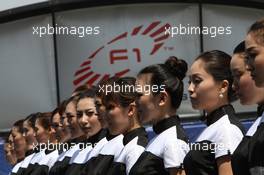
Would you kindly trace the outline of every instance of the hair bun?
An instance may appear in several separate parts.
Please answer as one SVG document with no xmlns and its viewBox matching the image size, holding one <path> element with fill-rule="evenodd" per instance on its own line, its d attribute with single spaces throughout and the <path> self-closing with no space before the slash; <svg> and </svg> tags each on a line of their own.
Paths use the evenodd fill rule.
<svg viewBox="0 0 264 175">
<path fill-rule="evenodd" d="M 181 80 L 183 80 L 185 76 L 188 69 L 188 66 L 186 62 L 185 61 L 174 56 L 170 56 L 166 61 L 165 64 L 169 69 L 170 72 L 174 75 Z"/>
</svg>

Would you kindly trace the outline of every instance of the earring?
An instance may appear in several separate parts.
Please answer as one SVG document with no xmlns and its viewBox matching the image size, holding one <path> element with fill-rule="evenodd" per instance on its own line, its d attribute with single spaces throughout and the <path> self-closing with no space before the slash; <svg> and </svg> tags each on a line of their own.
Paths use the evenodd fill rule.
<svg viewBox="0 0 264 175">
<path fill-rule="evenodd" d="M 219 98 L 223 98 L 224 96 L 221 92 L 219 95 Z"/>
</svg>

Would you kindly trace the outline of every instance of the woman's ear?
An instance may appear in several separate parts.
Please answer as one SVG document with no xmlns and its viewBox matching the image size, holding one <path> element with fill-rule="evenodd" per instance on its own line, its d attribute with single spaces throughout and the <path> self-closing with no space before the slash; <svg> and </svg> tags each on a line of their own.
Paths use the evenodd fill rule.
<svg viewBox="0 0 264 175">
<path fill-rule="evenodd" d="M 128 107 L 128 115 L 129 117 L 133 117 L 135 115 L 136 111 L 136 105 L 134 101 L 133 103 L 131 103 Z"/>
<path fill-rule="evenodd" d="M 161 92 L 157 95 L 158 99 L 158 105 L 161 107 L 165 105 L 168 100 L 169 96 L 167 92 L 165 91 L 163 92 Z"/>
<path fill-rule="evenodd" d="M 229 82 L 227 80 L 223 80 L 221 83 L 220 92 L 222 94 L 226 93 L 227 91 L 228 93 L 229 86 Z"/>
</svg>

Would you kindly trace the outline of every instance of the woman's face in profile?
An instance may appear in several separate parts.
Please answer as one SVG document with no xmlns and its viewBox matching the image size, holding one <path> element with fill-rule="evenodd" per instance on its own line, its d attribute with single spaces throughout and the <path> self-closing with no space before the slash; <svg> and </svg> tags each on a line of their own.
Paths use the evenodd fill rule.
<svg viewBox="0 0 264 175">
<path fill-rule="evenodd" d="M 34 143 L 35 138 L 34 134 L 35 136 L 34 128 L 31 127 L 28 120 L 27 120 L 23 122 L 23 135 L 25 138 L 28 145 L 30 145 Z"/>
<path fill-rule="evenodd" d="M 260 95 L 264 93 L 264 88 L 260 88 L 256 87 L 255 83 L 250 74 L 250 71 L 248 71 L 247 66 L 245 62 L 245 54 L 241 53 L 238 54 L 234 54 L 231 61 L 230 66 L 231 70 L 234 80 L 233 84 L 233 88 L 236 92 L 236 93 L 239 98 L 242 105 L 248 105 L 257 104 L 264 100 L 264 95 Z"/>
<path fill-rule="evenodd" d="M 264 47 L 264 43 L 260 44 L 261 43 L 257 42 L 253 34 L 251 33 L 249 33 L 246 38 L 245 42 L 246 46 L 246 50 L 247 58 L 252 77 L 258 87 L 264 87 Z"/>
<path fill-rule="evenodd" d="M 24 137 L 23 136 L 21 132 L 20 133 L 18 127 L 13 127 L 12 129 L 12 133 L 11 131 L 12 135 L 14 144 L 14 147 L 15 151 L 25 151 L 26 146 L 26 142 Z"/>
<path fill-rule="evenodd" d="M 199 59 L 198 58 L 191 66 L 189 73 L 189 87 L 188 89 L 190 96 L 191 101 L 193 109 L 204 110 L 207 112 L 209 112 L 215 109 L 215 108 L 219 102 L 219 97 L 220 93 L 221 85 L 214 80 L 213 76 L 206 71 L 205 68 L 206 65 L 203 60 Z"/>
<path fill-rule="evenodd" d="M 148 73 L 150 74 L 139 74 L 136 80 L 136 86 L 141 87 L 142 92 L 138 92 L 139 94 L 138 98 L 136 100 L 136 105 L 139 119 L 142 124 L 154 124 L 158 121 L 159 121 L 160 114 L 159 107 L 158 102 L 159 104 L 159 99 L 157 96 L 153 95 L 153 93 L 149 91 L 146 91 L 146 87 L 150 86 L 151 78 L 152 78 L 152 74 Z"/>
<path fill-rule="evenodd" d="M 41 124 L 40 120 L 38 118 L 35 123 L 35 128 L 36 138 L 39 143 L 48 143 L 49 137 L 49 133 Z"/>
</svg>

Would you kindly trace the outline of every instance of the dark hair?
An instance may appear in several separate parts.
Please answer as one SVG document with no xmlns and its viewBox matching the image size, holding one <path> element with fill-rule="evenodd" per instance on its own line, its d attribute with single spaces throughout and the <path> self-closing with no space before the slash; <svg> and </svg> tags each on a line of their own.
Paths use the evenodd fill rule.
<svg viewBox="0 0 264 175">
<path fill-rule="evenodd" d="M 74 93 L 78 94 L 83 92 L 91 88 L 91 85 L 87 84 L 83 84 L 83 85 L 77 87 L 73 92 Z"/>
<path fill-rule="evenodd" d="M 106 86 L 107 84 L 111 84 L 119 79 L 118 78 L 117 76 L 116 76 L 111 77 L 106 79 L 103 79 L 103 80 L 99 82 L 95 88 L 96 97 L 104 98 L 102 97 L 106 95 L 105 91 L 100 88 L 102 88 Z"/>
<path fill-rule="evenodd" d="M 14 127 L 18 128 L 18 133 L 19 131 L 22 135 L 23 131 L 23 124 L 24 120 L 22 119 L 21 119 L 17 121 L 13 124 L 13 128 Z"/>
<path fill-rule="evenodd" d="M 130 104 L 135 101 L 138 95 L 137 94 L 135 90 L 135 85 L 136 79 L 133 77 L 123 77 L 119 78 L 115 78 L 111 80 L 117 80 L 115 81 L 109 81 L 107 85 L 109 85 L 113 87 L 115 86 L 119 86 L 120 88 L 121 89 L 117 92 L 113 91 L 113 90 L 106 95 L 102 97 L 102 102 L 105 106 L 109 101 L 111 101 L 122 106 L 122 107 L 126 107 Z M 128 88 L 130 89 L 127 89 Z"/>
<path fill-rule="evenodd" d="M 35 113 L 31 114 L 24 119 L 24 121 L 27 121 L 30 126 L 30 127 L 34 128 L 34 125 L 38 115 L 40 115 L 38 113 Z"/>
<path fill-rule="evenodd" d="M 98 84 L 95 88 L 95 96 L 100 98 L 102 100 L 102 104 L 105 105 L 105 103 L 103 103 L 103 98 L 104 100 L 106 95 L 107 95 L 105 91 L 107 89 L 105 89 L 107 85 L 111 85 L 119 79 L 120 78 L 116 76 L 112 76 L 112 77 L 105 79 L 104 79 L 98 83 Z"/>
<path fill-rule="evenodd" d="M 38 113 L 37 118 L 40 122 L 40 124 L 43 128 L 47 130 L 50 129 L 51 125 L 51 119 L 50 121 L 52 113 L 50 112 L 45 112 L 43 113 Z"/>
<path fill-rule="evenodd" d="M 58 112 L 60 116 L 61 115 L 59 111 L 60 111 L 60 108 L 58 107 L 54 109 L 51 114 L 51 118 L 50 119 L 52 124 L 52 121 L 54 117 Z"/>
<path fill-rule="evenodd" d="M 229 82 L 228 93 L 228 98 L 229 102 L 235 101 L 237 98 L 232 87 L 233 79 L 232 72 L 231 74 L 230 66 L 231 56 L 226 53 L 222 51 L 216 50 L 211 50 L 213 51 L 208 51 L 203 53 L 196 58 L 195 60 L 203 60 L 205 64 L 205 71 L 211 75 L 215 81 L 221 81 L 226 80 Z"/>
<path fill-rule="evenodd" d="M 94 98 L 96 93 L 96 89 L 94 86 L 84 91 L 79 94 L 79 99 L 78 97 L 77 104 L 81 99 L 88 98 Z"/>
<path fill-rule="evenodd" d="M 235 48 L 233 52 L 233 54 L 238 54 L 246 52 L 245 51 L 245 41 L 243 41 L 239 43 Z"/>
<path fill-rule="evenodd" d="M 65 100 L 61 102 L 58 107 L 58 111 L 61 116 L 64 112 L 65 112 L 67 104 L 67 100 Z"/>
<path fill-rule="evenodd" d="M 257 21 L 253 24 L 250 27 L 248 31 L 248 34 L 251 33 L 255 36 L 254 37 L 258 43 L 264 45 L 264 18 L 261 19 Z"/>
<path fill-rule="evenodd" d="M 66 100 L 65 105 L 65 110 L 66 108 L 66 107 L 68 104 L 72 102 L 72 104 L 73 102 L 75 106 L 76 105 L 79 98 L 79 94 L 80 96 L 79 92 L 78 94 L 73 96 Z"/>
<path fill-rule="evenodd" d="M 152 74 L 151 81 L 151 85 L 157 85 L 159 88 L 161 85 L 165 85 L 165 90 L 167 91 L 171 98 L 171 104 L 173 108 L 178 109 L 181 103 L 183 94 L 183 80 L 186 74 L 188 67 L 187 63 L 183 60 L 179 59 L 175 56 L 171 56 L 166 60 L 165 64 L 157 64 L 148 66 L 141 70 L 138 75 L 145 74 L 149 73 Z M 157 93 L 153 93 L 154 95 L 160 92 L 160 87 Z"/>
<path fill-rule="evenodd" d="M 5 139 L 5 143 L 9 143 L 9 138 L 11 134 L 12 130 L 9 130 L 7 134 L 6 135 Z"/>
</svg>

